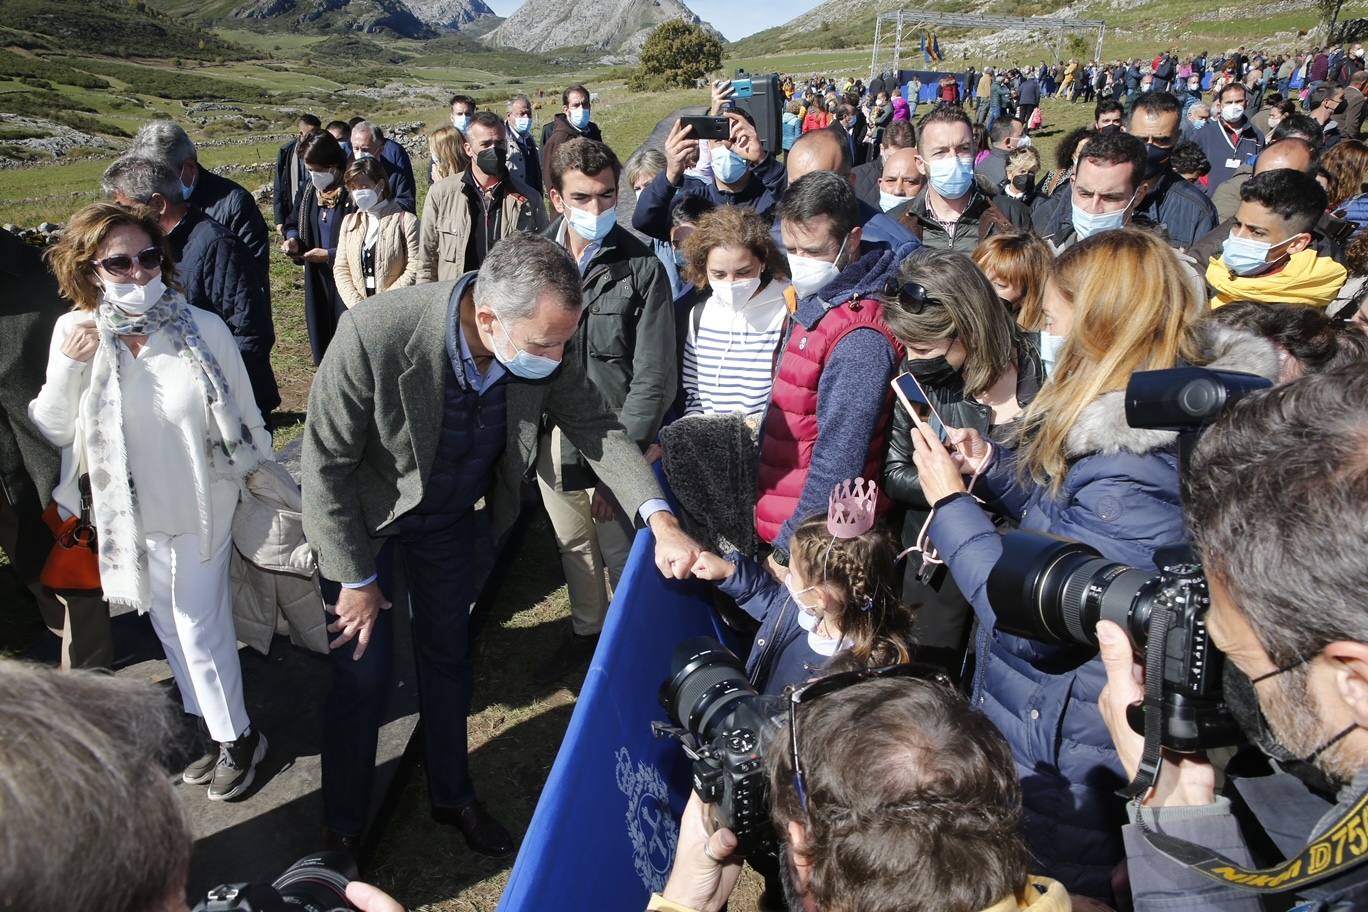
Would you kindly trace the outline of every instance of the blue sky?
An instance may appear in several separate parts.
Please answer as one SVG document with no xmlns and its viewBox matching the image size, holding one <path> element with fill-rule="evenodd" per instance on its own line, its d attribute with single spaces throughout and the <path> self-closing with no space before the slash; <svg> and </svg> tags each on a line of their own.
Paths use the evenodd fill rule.
<svg viewBox="0 0 1368 912">
<path fill-rule="evenodd" d="M 695 13 L 715 27 L 729 40 L 736 40 L 761 30 L 784 23 L 819 4 L 817 0 L 800 0 L 796 3 L 785 4 L 763 3 L 738 3 L 733 0 L 683 0 Z M 522 5 L 522 0 L 485 0 L 498 15 L 508 16 Z"/>
</svg>

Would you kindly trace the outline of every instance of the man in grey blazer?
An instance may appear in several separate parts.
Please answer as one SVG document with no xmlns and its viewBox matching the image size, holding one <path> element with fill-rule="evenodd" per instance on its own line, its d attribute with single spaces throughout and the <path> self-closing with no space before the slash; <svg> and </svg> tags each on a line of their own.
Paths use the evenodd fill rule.
<svg viewBox="0 0 1368 912">
<path fill-rule="evenodd" d="M 323 792 L 330 845 L 354 851 L 366 819 L 376 743 L 392 661 L 392 635 L 388 600 L 394 563 L 400 563 L 409 599 L 433 816 L 458 827 L 474 852 L 501 857 L 515 848 L 507 831 L 477 802 L 468 771 L 466 719 L 472 690 L 466 625 L 493 549 L 515 523 L 524 484 L 534 477 L 540 424 L 547 415 L 589 462 L 626 512 L 650 526 L 656 538 L 656 564 L 665 576 L 685 579 L 701 547 L 680 529 L 636 443 L 630 439 L 574 358 L 563 357 L 582 317 L 581 281 L 575 262 L 554 241 L 517 233 L 494 245 L 478 274 L 385 293 L 345 314 L 312 386 L 303 445 L 304 524 L 324 577 L 342 584 L 324 595 L 334 603 L 333 684 L 325 712 Z"/>
</svg>

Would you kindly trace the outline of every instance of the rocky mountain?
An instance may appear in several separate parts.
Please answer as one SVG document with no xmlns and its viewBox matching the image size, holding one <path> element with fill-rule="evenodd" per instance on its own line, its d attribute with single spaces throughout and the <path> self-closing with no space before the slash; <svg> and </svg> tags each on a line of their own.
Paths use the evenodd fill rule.
<svg viewBox="0 0 1368 912">
<path fill-rule="evenodd" d="M 493 10 L 482 0 L 405 0 L 407 6 L 418 19 L 430 27 L 439 31 L 453 31 L 463 29 L 482 18 L 495 15 Z"/>
<path fill-rule="evenodd" d="M 524 51 L 536 53 L 567 47 L 588 46 L 626 57 L 634 57 L 656 26 L 667 20 L 678 19 L 701 24 L 715 32 L 680 0 L 527 0 L 517 11 L 482 39 L 491 46 L 516 48 Z"/>
</svg>

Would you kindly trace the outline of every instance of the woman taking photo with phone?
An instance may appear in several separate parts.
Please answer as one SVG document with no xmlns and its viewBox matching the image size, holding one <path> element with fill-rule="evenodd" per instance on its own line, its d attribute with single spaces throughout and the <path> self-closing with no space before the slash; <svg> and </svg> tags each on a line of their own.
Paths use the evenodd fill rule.
<svg viewBox="0 0 1368 912">
<path fill-rule="evenodd" d="M 188 713 L 197 719 L 205 752 L 184 770 L 183 782 L 207 785 L 210 800 L 226 800 L 244 795 L 266 750 L 266 739 L 252 727 L 244 703 L 229 576 L 230 533 L 242 479 L 272 454 L 270 434 L 264 428 L 237 345 L 221 318 L 190 306 L 177 288 L 169 244 L 155 218 L 100 201 L 77 212 L 48 256 L 62 293 L 75 307 L 56 321 L 44 385 L 28 409 L 35 426 L 61 453 L 61 475 L 53 496 L 64 518 L 88 511 L 96 531 L 100 585 L 109 604 L 149 614 Z"/>
<path fill-rule="evenodd" d="M 935 251 L 903 261 L 896 290 L 886 296 L 885 321 L 908 350 L 902 370 L 914 378 L 933 412 L 932 431 L 939 434 L 941 421 L 957 428 L 973 428 L 987 438 L 999 441 L 1039 390 L 1044 375 L 1034 349 L 1023 340 L 989 280 L 966 254 L 949 251 Z M 973 614 L 944 565 L 926 564 L 916 553 L 908 555 L 903 580 L 903 602 L 919 606 L 913 630 L 919 660 L 935 663 L 955 674 L 962 668 Z M 899 508 L 905 508 L 902 548 L 915 548 L 932 508 L 922 489 L 914 459 L 915 416 L 899 396 L 895 406 L 882 487 Z"/>
<path fill-rule="evenodd" d="M 963 474 L 981 474 L 973 492 L 1026 528 L 1084 542 L 1110 560 L 1153 569 L 1155 550 L 1184 540 L 1175 432 L 1130 428 L 1125 415 L 1125 389 L 1133 371 L 1171 368 L 1183 361 L 1277 377 L 1278 359 L 1271 345 L 1245 342 L 1224 349 L 1195 339 L 1189 325 L 1205 307 L 1175 252 L 1158 235 L 1132 228 L 1101 233 L 1069 249 L 1058 259 L 1044 295 L 1045 329 L 1064 338 L 1056 370 L 1021 416 L 1007 441 L 992 444 L 975 428 L 945 430 L 952 455 L 933 432 L 912 436 L 921 488 L 933 508 L 928 537 L 973 607 L 980 626 L 972 697 L 1009 739 L 1022 777 L 1028 843 L 1042 873 L 1063 881 L 1070 891 L 1110 902 L 1112 870 L 1125 856 L 1121 835 L 1125 804 L 1115 793 L 1126 781 L 1096 704 L 1106 678 L 1095 646 L 1045 644 L 998 632 L 986 591 L 987 577 L 1002 553 L 1002 541 L 988 513 L 967 493 Z"/>
</svg>

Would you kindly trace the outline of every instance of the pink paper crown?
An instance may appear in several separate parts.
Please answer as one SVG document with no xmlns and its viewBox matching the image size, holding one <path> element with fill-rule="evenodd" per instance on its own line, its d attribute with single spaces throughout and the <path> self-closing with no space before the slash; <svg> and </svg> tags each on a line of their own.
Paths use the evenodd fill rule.
<svg viewBox="0 0 1368 912">
<path fill-rule="evenodd" d="M 858 478 L 838 483 L 830 496 L 827 524 L 828 530 L 836 539 L 852 539 L 867 533 L 875 525 L 878 488 L 876 481 Z"/>
</svg>

